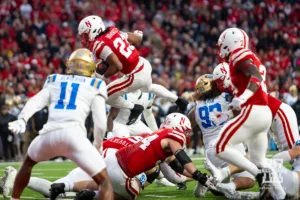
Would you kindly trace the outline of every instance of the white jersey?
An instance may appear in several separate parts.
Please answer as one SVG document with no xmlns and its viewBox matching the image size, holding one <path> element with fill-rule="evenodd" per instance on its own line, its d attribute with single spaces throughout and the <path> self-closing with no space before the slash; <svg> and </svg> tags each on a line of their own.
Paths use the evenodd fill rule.
<svg viewBox="0 0 300 200">
<path fill-rule="evenodd" d="M 105 82 L 102 80 L 95 78 L 86 77 L 73 75 L 66 75 L 52 74 L 54 75 L 49 75 L 43 87 L 48 89 L 50 94 L 49 103 L 49 114 L 48 121 L 40 132 L 40 134 L 50 131 L 76 125 L 81 125 L 83 128 L 87 117 L 91 110 L 91 106 L 96 95 L 100 95 L 107 99 L 107 90 Z"/>
<path fill-rule="evenodd" d="M 155 95 L 150 93 L 143 93 L 139 90 L 137 91 L 123 95 L 122 96 L 124 99 L 136 104 L 142 105 L 145 108 L 143 109 L 147 109 L 151 108 L 152 105 L 155 97 Z M 123 109 L 121 108 L 115 120 L 115 121 L 126 125 L 127 122 L 130 114 L 130 110 L 128 109 Z M 141 120 L 141 114 L 139 117 L 134 124 Z"/>
<path fill-rule="evenodd" d="M 205 146 L 206 149 L 211 147 L 215 141 L 219 134 L 219 132 L 225 123 L 225 122 L 217 126 L 210 119 L 210 113 L 214 111 L 223 112 L 225 112 L 229 110 L 229 105 L 231 102 L 233 96 L 230 94 L 225 92 L 213 99 L 212 99 L 197 101 L 196 104 L 195 117 L 196 121 L 200 128 L 203 136 L 203 142 Z"/>
</svg>

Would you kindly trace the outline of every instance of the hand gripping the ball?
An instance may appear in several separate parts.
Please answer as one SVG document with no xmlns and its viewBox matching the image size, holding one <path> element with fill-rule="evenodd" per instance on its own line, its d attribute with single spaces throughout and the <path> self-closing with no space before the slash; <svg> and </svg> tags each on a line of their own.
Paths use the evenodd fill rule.
<svg viewBox="0 0 300 200">
<path fill-rule="evenodd" d="M 96 73 L 101 74 L 99 75 L 104 75 L 107 70 L 109 67 L 109 66 L 108 62 L 104 61 L 97 63 Z"/>
</svg>

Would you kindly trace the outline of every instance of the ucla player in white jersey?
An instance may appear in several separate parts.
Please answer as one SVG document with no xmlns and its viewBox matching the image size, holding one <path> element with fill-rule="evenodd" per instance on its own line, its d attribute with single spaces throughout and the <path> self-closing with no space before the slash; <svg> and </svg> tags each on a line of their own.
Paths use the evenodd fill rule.
<svg viewBox="0 0 300 200">
<path fill-rule="evenodd" d="M 86 49 L 79 49 L 71 54 L 67 64 L 68 70 L 67 75 L 61 75 L 57 74 L 49 75 L 41 91 L 28 101 L 18 117 L 17 121 L 9 123 L 9 129 L 16 134 L 24 132 L 26 128 L 26 123 L 31 116 L 37 111 L 49 105 L 49 116 L 47 122 L 39 133 L 39 135 L 29 146 L 28 153 L 16 177 L 12 194 L 12 200 L 19 199 L 24 189 L 28 183 L 33 166 L 39 162 L 48 160 L 57 156 L 63 156 L 68 158 L 74 162 L 96 181 L 96 183 L 101 187 L 99 199 L 113 199 L 113 192 L 110 180 L 107 174 L 105 164 L 97 149 L 101 147 L 102 139 L 106 129 L 106 124 L 105 101 L 107 97 L 107 92 L 105 82 L 96 78 L 91 78 L 95 71 L 96 67 L 95 60 L 91 52 Z M 86 136 L 87 133 L 84 126 L 85 120 L 91 110 L 93 114 L 94 125 L 95 147 L 90 143 Z"/>
<path fill-rule="evenodd" d="M 219 132 L 223 126 L 225 122 L 219 124 L 215 124 L 211 119 L 215 112 L 220 112 L 225 113 L 232 114 L 229 110 L 229 104 L 231 103 L 232 95 L 228 93 L 224 92 L 222 93 L 217 90 L 213 81 L 212 82 L 213 76 L 209 74 L 205 74 L 200 77 L 196 82 L 196 89 L 194 94 L 194 98 L 196 101 L 196 105 L 189 114 L 189 117 L 192 123 L 192 127 L 199 126 L 203 136 L 203 141 L 205 148 L 206 157 L 217 167 L 224 167 L 229 164 L 215 156 L 215 151 L 216 139 L 218 138 Z M 255 184 L 254 178 L 251 174 L 247 172 L 243 172 L 234 176 L 235 178 L 232 182 L 228 183 L 230 187 L 241 190 L 242 189 L 247 189 L 253 187 Z M 193 192 L 197 196 L 204 196 L 205 190 L 199 183 Z M 246 154 L 243 144 L 239 144 L 234 147 L 242 153 Z"/>
<path fill-rule="evenodd" d="M 148 93 L 144 93 L 139 90 L 126 94 L 122 96 L 125 100 L 132 102 L 132 103 L 142 105 L 144 108 L 143 114 L 144 118 L 148 125 L 148 126 L 144 124 L 141 120 L 141 114 L 134 123 L 130 125 L 126 125 L 128 118 L 130 114 L 130 110 L 126 109 L 122 109 L 111 107 L 108 117 L 108 124 L 107 129 L 108 133 L 108 137 L 113 137 L 117 136 L 118 137 L 123 136 L 127 137 L 130 136 L 134 136 L 141 133 L 150 133 L 158 129 L 155 119 L 152 112 L 152 106 L 155 96 L 154 94 Z"/>
</svg>

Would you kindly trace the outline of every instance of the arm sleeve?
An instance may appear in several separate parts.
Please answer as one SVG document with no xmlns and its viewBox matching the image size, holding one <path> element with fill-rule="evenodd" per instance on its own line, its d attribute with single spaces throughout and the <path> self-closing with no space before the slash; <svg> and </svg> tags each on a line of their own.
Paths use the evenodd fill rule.
<svg viewBox="0 0 300 200">
<path fill-rule="evenodd" d="M 33 115 L 35 113 L 43 108 L 49 104 L 50 100 L 50 94 L 49 90 L 45 87 L 43 89 L 28 101 L 22 110 L 18 117 L 18 119 L 22 119 L 22 118 L 27 122 Z"/>
<path fill-rule="evenodd" d="M 99 59 L 106 60 L 107 57 L 112 53 L 113 53 L 110 47 L 104 44 L 104 42 L 96 41 L 93 45 L 92 50 L 93 54 Z"/>
<path fill-rule="evenodd" d="M 176 184 L 179 183 L 185 182 L 187 179 L 187 177 L 178 173 L 177 173 L 165 162 L 164 162 L 160 164 L 160 168 L 166 179 L 172 183 Z"/>
<path fill-rule="evenodd" d="M 152 108 L 148 108 L 150 109 L 145 109 L 143 113 L 145 120 L 147 124 L 152 131 L 154 131 L 158 129 L 158 126 L 157 126 L 155 118 L 152 112 Z"/>
<path fill-rule="evenodd" d="M 95 97 L 91 107 L 92 111 L 94 126 L 94 146 L 99 150 L 102 144 L 103 138 L 104 137 L 107 126 L 106 110 L 105 105 L 105 98 L 99 95 Z"/>
</svg>

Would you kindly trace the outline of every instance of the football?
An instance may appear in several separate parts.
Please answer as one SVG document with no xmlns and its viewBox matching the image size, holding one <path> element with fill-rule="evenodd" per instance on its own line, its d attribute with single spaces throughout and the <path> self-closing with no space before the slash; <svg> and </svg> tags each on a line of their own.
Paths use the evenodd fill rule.
<svg viewBox="0 0 300 200">
<path fill-rule="evenodd" d="M 107 70 L 109 67 L 109 63 L 105 61 L 104 61 L 97 63 L 96 72 L 101 75 L 105 75 L 104 74 Z"/>
</svg>

